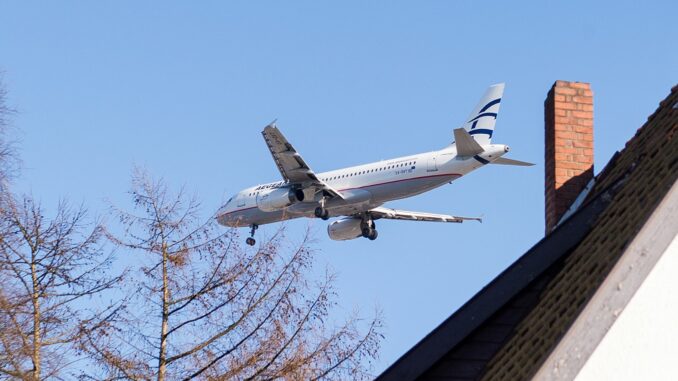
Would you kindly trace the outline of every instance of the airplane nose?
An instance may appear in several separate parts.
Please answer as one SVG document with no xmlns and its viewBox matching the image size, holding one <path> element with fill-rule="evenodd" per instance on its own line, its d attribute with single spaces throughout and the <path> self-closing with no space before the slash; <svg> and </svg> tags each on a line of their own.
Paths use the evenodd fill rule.
<svg viewBox="0 0 678 381">
<path fill-rule="evenodd" d="M 224 205 L 218 209 L 215 219 L 221 224 L 223 225 L 228 219 L 228 210 L 229 212 L 227 205 Z"/>
<path fill-rule="evenodd" d="M 228 218 L 228 214 L 225 213 L 221 214 L 221 213 L 216 216 L 216 218 L 217 222 L 221 225 L 228 226 L 230 219 Z"/>
</svg>

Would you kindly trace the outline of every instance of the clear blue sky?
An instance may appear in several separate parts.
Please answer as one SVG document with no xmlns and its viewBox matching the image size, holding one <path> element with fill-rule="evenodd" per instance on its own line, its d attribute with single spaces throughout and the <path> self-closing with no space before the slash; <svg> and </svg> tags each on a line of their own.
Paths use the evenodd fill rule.
<svg viewBox="0 0 678 381">
<path fill-rule="evenodd" d="M 12 104 L 20 111 L 14 119 L 24 168 L 16 186 L 41 198 L 46 206 L 54 205 L 60 197 L 87 204 L 93 213 L 104 213 L 104 199 L 126 206 L 131 168 L 136 162 L 175 185 L 185 184 L 202 199 L 206 216 L 231 194 L 247 186 L 280 179 L 259 132 L 273 118 L 314 170 L 320 171 L 440 148 L 452 141 L 452 129 L 460 125 L 487 86 L 502 81 L 507 85 L 493 141 L 513 147 L 509 157 L 538 163 L 535 168 L 486 167 L 452 184 L 418 197 L 390 204 L 398 208 L 486 217 L 483 224 L 467 223 L 460 225 L 379 221 L 379 239 L 335 242 L 326 237 L 324 221 L 298 220 L 288 223 L 294 237 L 310 224 L 316 235 L 321 265 L 326 264 L 340 274 L 337 286 L 342 312 L 358 307 L 368 316 L 376 304 L 383 309 L 387 326 L 383 350 L 375 371 L 379 373 L 543 236 L 543 99 L 556 79 L 591 82 L 595 97 L 595 157 L 596 173 L 628 141 L 678 80 L 678 47 L 674 33 L 678 4 L 674 1 L 557 2 L 549 1 L 518 5 L 514 2 L 376 2 L 192 2 L 1 2 L 0 7 L 0 65 Z M 259 232 L 270 232 L 276 227 L 264 226 Z"/>
</svg>

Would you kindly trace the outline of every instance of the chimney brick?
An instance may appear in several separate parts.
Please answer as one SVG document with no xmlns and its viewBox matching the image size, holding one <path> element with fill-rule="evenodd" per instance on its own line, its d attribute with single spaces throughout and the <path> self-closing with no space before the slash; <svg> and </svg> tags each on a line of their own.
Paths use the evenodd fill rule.
<svg viewBox="0 0 678 381">
<path fill-rule="evenodd" d="M 559 80 L 554 83 L 544 103 L 545 111 L 545 204 L 546 234 L 550 233 L 563 215 L 571 205 L 593 176 L 593 94 L 588 83 L 563 81 Z"/>
</svg>

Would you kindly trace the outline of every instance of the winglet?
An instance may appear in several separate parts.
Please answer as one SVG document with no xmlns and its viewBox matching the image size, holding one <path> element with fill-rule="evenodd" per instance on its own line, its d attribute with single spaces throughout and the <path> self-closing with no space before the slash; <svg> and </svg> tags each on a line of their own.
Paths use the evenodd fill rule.
<svg viewBox="0 0 678 381">
<path fill-rule="evenodd" d="M 457 153 L 460 156 L 471 156 L 476 155 L 483 152 L 484 150 L 467 131 L 463 128 L 454 129 L 454 134 Z"/>
<path fill-rule="evenodd" d="M 483 219 L 482 215 L 481 217 L 456 217 L 463 220 L 468 220 L 477 221 L 482 224 L 483 220 Z"/>
</svg>

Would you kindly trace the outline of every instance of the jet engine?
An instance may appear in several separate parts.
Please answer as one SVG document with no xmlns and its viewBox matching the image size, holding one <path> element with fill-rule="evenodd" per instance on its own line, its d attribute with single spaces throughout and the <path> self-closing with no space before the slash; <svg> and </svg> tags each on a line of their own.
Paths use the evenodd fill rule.
<svg viewBox="0 0 678 381">
<path fill-rule="evenodd" d="M 278 188 L 266 192 L 262 192 L 257 195 L 256 202 L 259 209 L 265 212 L 274 212 L 285 208 L 297 202 L 300 202 L 304 200 L 304 192 L 300 189 L 282 188 Z"/>
<path fill-rule="evenodd" d="M 348 217 L 335 221 L 328 225 L 328 233 L 329 237 L 333 240 L 348 240 L 357 238 L 362 236 L 361 225 L 362 220 L 357 218 Z"/>
</svg>

